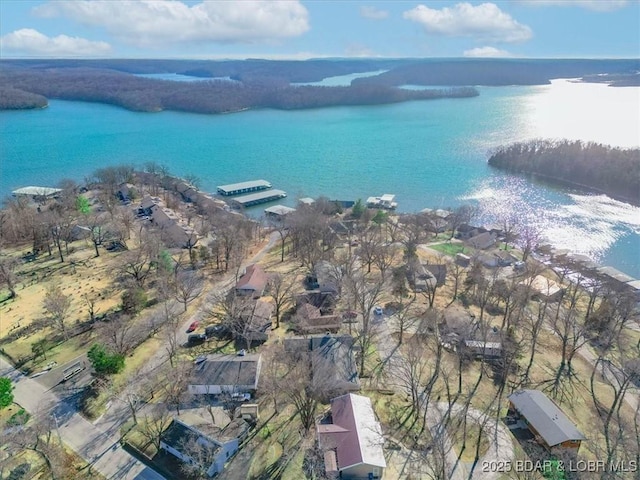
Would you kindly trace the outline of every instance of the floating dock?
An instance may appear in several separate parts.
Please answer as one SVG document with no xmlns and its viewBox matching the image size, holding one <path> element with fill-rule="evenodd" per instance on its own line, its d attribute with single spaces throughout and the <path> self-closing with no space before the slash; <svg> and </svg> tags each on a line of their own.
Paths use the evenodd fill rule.
<svg viewBox="0 0 640 480">
<path fill-rule="evenodd" d="M 231 196 L 251 192 L 253 192 L 270 189 L 273 185 L 271 183 L 261 179 L 262 180 L 256 180 L 225 185 L 216 187 L 218 194 L 225 196 Z"/>
<path fill-rule="evenodd" d="M 242 196 L 231 199 L 229 199 L 243 207 L 248 207 L 284 198 L 287 196 L 285 191 L 274 189 L 266 191 Z"/>
</svg>

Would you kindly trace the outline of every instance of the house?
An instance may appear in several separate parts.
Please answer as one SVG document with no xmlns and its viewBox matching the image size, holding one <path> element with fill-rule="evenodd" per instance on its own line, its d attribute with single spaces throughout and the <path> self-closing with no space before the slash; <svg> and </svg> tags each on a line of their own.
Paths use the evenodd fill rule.
<svg viewBox="0 0 640 480">
<path fill-rule="evenodd" d="M 185 463 L 197 465 L 209 478 L 222 472 L 226 462 L 237 452 L 241 438 L 247 433 L 238 433 L 241 429 L 237 422 L 231 422 L 225 428 L 220 429 L 208 423 L 203 423 L 196 426 L 189 424 L 175 417 L 169 426 L 161 435 L 160 448 L 173 455 Z"/>
<path fill-rule="evenodd" d="M 268 282 L 268 277 L 262 268 L 262 267 L 256 264 L 252 264 L 247 267 L 235 286 L 235 291 L 237 295 L 246 296 L 251 296 L 255 298 L 262 296 Z"/>
<path fill-rule="evenodd" d="M 470 257 L 462 253 L 457 253 L 455 257 L 455 263 L 460 266 L 463 267 L 467 267 L 470 265 L 471 259 Z"/>
<path fill-rule="evenodd" d="M 539 299 L 543 301 L 554 302 L 558 301 L 562 297 L 564 290 L 556 282 L 541 275 L 538 275 L 530 280 L 523 280 L 518 285 L 522 288 L 530 287 L 530 296 L 535 299 Z"/>
<path fill-rule="evenodd" d="M 496 242 L 496 235 L 492 233 L 485 231 L 469 238 L 466 242 L 473 248 L 482 250 L 487 249 L 493 246 Z"/>
<path fill-rule="evenodd" d="M 320 308 L 308 303 L 303 303 L 296 311 L 295 320 L 295 330 L 301 333 L 322 333 L 326 332 L 337 333 L 341 326 L 342 322 L 341 318 L 336 315 L 322 315 Z"/>
<path fill-rule="evenodd" d="M 238 312 L 238 321 L 243 326 L 242 331 L 236 331 L 233 335 L 238 348 L 254 348 L 265 343 L 268 339 L 268 333 L 271 327 L 271 319 L 274 309 L 274 305 L 270 302 L 260 299 L 250 299 L 243 303 Z"/>
<path fill-rule="evenodd" d="M 446 348 L 453 351 L 457 350 L 457 346 L 463 338 L 471 338 L 478 328 L 478 325 L 473 314 L 461 306 L 457 305 L 452 305 L 443 310 L 442 320 L 438 325 L 438 331 L 441 344 Z"/>
<path fill-rule="evenodd" d="M 524 389 L 515 392 L 508 397 L 510 403 L 509 411 L 524 422 L 540 444 L 549 450 L 559 448 L 573 449 L 577 452 L 582 441 L 586 438 L 556 404 L 541 391 Z"/>
<path fill-rule="evenodd" d="M 348 393 L 331 400 L 331 412 L 316 425 L 319 445 L 324 453 L 326 474 L 338 476 L 342 479 L 379 479 L 383 477 L 386 462 L 383 450 L 384 439 L 381 427 L 376 417 L 371 401 L 368 397 Z"/>
<path fill-rule="evenodd" d="M 456 229 L 455 239 L 456 238 L 463 240 L 467 240 L 482 233 L 488 232 L 483 227 L 479 227 L 463 223 L 458 226 Z"/>
<path fill-rule="evenodd" d="M 389 210 L 393 210 L 397 208 L 397 202 L 394 201 L 396 195 L 390 194 L 385 194 L 379 197 L 368 197 L 366 203 L 368 208 L 376 208 Z"/>
<path fill-rule="evenodd" d="M 429 217 L 430 222 L 433 229 L 436 233 L 443 233 L 449 228 L 450 224 L 450 220 L 452 212 L 447 210 L 441 209 L 434 209 L 426 208 L 419 212 Z"/>
<path fill-rule="evenodd" d="M 483 358 L 488 360 L 501 358 L 503 353 L 501 342 L 491 342 L 479 340 L 464 340 L 464 350 L 476 359 L 481 359 Z"/>
<path fill-rule="evenodd" d="M 358 377 L 355 356 L 354 339 L 347 335 L 334 335 L 326 334 L 322 336 L 313 336 L 305 338 L 293 337 L 284 340 L 284 350 L 295 356 L 299 355 L 300 362 L 308 359 L 314 382 L 330 383 L 332 391 L 342 393 L 360 390 L 360 382 Z"/>
<path fill-rule="evenodd" d="M 433 290 L 437 285 L 437 280 L 427 268 L 416 258 L 408 265 L 407 272 L 408 280 L 415 292 L 424 292 Z"/>
<path fill-rule="evenodd" d="M 218 395 L 222 393 L 252 393 L 256 391 L 260 374 L 262 360 L 260 354 L 246 355 L 214 354 L 210 354 L 196 364 L 188 388 L 189 394 L 206 395 Z"/>
<path fill-rule="evenodd" d="M 498 257 L 493 254 L 485 252 L 477 252 L 473 257 L 475 262 L 479 263 L 483 266 L 487 268 L 495 268 L 499 266 L 500 262 Z"/>
</svg>

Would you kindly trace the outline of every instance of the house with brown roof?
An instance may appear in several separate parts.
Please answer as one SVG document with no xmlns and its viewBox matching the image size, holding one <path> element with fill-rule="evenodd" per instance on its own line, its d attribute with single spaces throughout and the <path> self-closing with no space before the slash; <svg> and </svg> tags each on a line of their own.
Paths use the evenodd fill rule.
<svg viewBox="0 0 640 480">
<path fill-rule="evenodd" d="M 384 439 L 381 427 L 377 419 L 370 398 L 350 393 L 331 400 L 331 411 L 316 426 L 318 438 L 318 443 L 324 454 L 326 474 L 338 476 L 342 479 L 379 479 L 383 477 L 386 462 L 383 450 Z"/>
<path fill-rule="evenodd" d="M 540 444 L 549 450 L 560 448 L 573 449 L 577 451 L 585 437 L 559 407 L 541 391 L 524 389 L 515 392 L 509 396 L 509 412 L 521 419 Z"/>
<path fill-rule="evenodd" d="M 253 264 L 246 267 L 245 271 L 236 284 L 235 289 L 236 294 L 243 296 L 251 296 L 255 298 L 262 296 L 268 282 L 268 276 L 261 266 Z"/>
<path fill-rule="evenodd" d="M 322 333 L 326 332 L 337 333 L 341 326 L 342 322 L 341 318 L 337 315 L 322 315 L 319 308 L 309 303 L 304 303 L 298 307 L 296 312 L 294 329 L 301 333 Z"/>
</svg>

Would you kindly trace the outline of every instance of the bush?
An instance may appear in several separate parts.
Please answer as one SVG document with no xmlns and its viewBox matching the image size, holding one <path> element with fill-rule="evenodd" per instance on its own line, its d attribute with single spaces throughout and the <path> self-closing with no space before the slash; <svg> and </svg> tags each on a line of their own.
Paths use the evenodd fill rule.
<svg viewBox="0 0 640 480">
<path fill-rule="evenodd" d="M 123 312 L 134 315 L 137 314 L 145 308 L 147 304 L 148 299 L 145 291 L 141 288 L 135 288 L 137 289 L 126 290 L 122 295 L 122 308 Z"/>
<path fill-rule="evenodd" d="M 11 383 L 11 379 L 6 377 L 0 377 L 0 409 L 7 407 L 13 403 L 14 396 L 12 392 L 13 390 L 13 386 Z"/>
<path fill-rule="evenodd" d="M 99 375 L 106 375 L 119 373 L 124 369 L 125 361 L 124 355 L 119 354 L 108 351 L 104 345 L 98 344 L 94 344 L 88 351 L 87 356 L 91 362 L 95 372 Z"/>
<path fill-rule="evenodd" d="M 21 408 L 20 410 L 12 415 L 6 423 L 10 426 L 18 426 L 26 424 L 30 418 L 30 414 L 23 409 L 25 408 Z"/>
</svg>

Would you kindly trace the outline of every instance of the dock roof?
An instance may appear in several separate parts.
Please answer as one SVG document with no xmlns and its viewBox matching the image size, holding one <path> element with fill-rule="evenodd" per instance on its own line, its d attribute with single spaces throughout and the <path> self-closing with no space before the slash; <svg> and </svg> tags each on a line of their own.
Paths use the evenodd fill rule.
<svg viewBox="0 0 640 480">
<path fill-rule="evenodd" d="M 232 200 L 242 205 L 250 205 L 258 203 L 265 203 L 270 199 L 275 199 L 282 198 L 286 197 L 286 192 L 281 190 L 273 189 L 274 190 L 269 190 L 246 195 L 235 198 Z"/>
<path fill-rule="evenodd" d="M 40 196 L 51 196 L 56 194 L 62 191 L 62 189 L 56 188 L 37 186 L 26 186 L 28 187 L 23 187 L 11 192 L 15 196 L 19 195 Z"/>
<path fill-rule="evenodd" d="M 258 179 L 260 180 L 255 180 L 230 184 L 219 186 L 217 188 L 219 192 L 229 194 L 231 192 L 262 188 L 265 189 L 271 188 L 271 183 L 262 179 Z"/>
<path fill-rule="evenodd" d="M 265 213 L 277 216 L 283 216 L 293 212 L 297 210 L 296 209 L 282 205 L 274 205 L 276 206 L 269 207 L 265 209 Z"/>
</svg>

